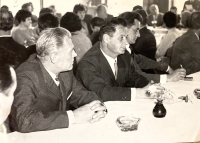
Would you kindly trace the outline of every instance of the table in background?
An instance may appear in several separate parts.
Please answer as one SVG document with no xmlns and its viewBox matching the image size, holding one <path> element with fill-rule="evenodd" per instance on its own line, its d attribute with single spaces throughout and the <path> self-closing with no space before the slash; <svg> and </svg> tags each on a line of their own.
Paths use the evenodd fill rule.
<svg viewBox="0 0 200 143">
<path fill-rule="evenodd" d="M 48 131 L 44 131 L 24 134 L 15 132 L 9 134 L 9 138 L 12 143 L 47 143 L 45 142 L 52 143 L 112 143 L 110 142 L 117 143 L 143 143 L 150 142 L 154 143 L 159 142 L 159 143 L 168 142 L 191 142 L 200 141 L 200 100 L 196 98 L 193 94 L 194 88 L 200 88 L 200 72 L 190 75 L 194 77 L 193 81 L 189 81 L 169 82 L 162 85 L 169 89 L 177 95 L 180 96 L 185 96 L 186 94 L 190 94 L 190 96 L 193 96 L 192 101 L 187 103 L 183 101 L 177 103 L 171 104 L 164 104 L 167 111 L 166 118 L 155 118 L 152 113 L 152 111 L 155 105 L 154 100 L 146 99 L 138 99 L 133 102 L 127 101 L 105 102 L 106 107 L 107 105 L 108 112 L 107 116 L 99 122 L 92 124 L 88 123 L 82 124 L 76 124 L 67 129 L 59 129 Z M 131 114 L 136 117 L 141 118 L 137 131 L 125 132 L 120 131 L 120 130 L 116 124 L 117 117 L 124 115 L 129 115 Z"/>
</svg>

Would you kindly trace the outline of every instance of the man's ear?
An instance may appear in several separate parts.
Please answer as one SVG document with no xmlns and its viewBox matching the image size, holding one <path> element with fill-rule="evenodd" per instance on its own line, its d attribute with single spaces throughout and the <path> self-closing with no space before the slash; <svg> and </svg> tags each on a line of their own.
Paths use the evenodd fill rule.
<svg viewBox="0 0 200 143">
<path fill-rule="evenodd" d="M 110 41 L 110 36 L 108 34 L 104 34 L 103 37 L 102 41 L 103 40 L 106 44 L 107 43 Z"/>
<path fill-rule="evenodd" d="M 56 63 L 58 59 L 58 55 L 56 54 L 52 54 L 50 57 L 51 62 L 54 64 Z"/>
</svg>

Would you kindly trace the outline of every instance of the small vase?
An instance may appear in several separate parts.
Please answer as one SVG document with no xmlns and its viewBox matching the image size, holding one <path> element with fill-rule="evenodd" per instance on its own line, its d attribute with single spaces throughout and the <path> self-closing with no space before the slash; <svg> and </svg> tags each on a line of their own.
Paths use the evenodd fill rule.
<svg viewBox="0 0 200 143">
<path fill-rule="evenodd" d="M 161 118 L 165 117 L 166 113 L 166 110 L 164 106 L 163 105 L 162 100 L 156 100 L 158 101 L 155 106 L 153 110 L 153 113 L 154 117 Z"/>
</svg>

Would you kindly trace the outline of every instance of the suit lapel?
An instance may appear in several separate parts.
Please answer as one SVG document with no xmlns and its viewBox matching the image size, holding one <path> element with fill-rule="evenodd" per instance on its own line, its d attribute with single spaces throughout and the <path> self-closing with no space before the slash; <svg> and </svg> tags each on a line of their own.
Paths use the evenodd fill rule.
<svg viewBox="0 0 200 143">
<path fill-rule="evenodd" d="M 126 71 L 125 72 L 126 68 L 124 64 L 122 58 L 121 60 L 121 56 L 118 56 L 117 60 L 118 70 L 117 80 L 119 84 L 119 86 L 124 86 L 120 84 L 124 84 L 125 80 L 125 77 L 126 73 L 125 75 Z"/>
<path fill-rule="evenodd" d="M 107 60 L 99 48 L 100 54 L 100 58 L 99 56 L 100 64 L 100 69 L 105 73 L 113 80 L 115 81 L 114 73 L 113 72 Z"/>
</svg>

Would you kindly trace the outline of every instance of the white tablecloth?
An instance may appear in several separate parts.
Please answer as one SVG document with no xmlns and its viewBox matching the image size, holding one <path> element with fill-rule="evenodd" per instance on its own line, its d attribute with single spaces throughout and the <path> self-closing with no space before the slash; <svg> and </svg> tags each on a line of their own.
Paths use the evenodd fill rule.
<svg viewBox="0 0 200 143">
<path fill-rule="evenodd" d="M 9 134 L 9 138 L 12 143 L 54 143 L 113 143 L 135 143 L 151 143 L 178 142 L 189 142 L 200 141 L 200 100 L 196 98 L 193 94 L 193 90 L 196 88 L 200 88 L 200 74 L 199 72 L 189 76 L 194 76 L 194 81 L 189 81 L 169 82 L 162 85 L 169 89 L 173 92 L 178 96 L 184 96 L 189 93 L 192 98 L 192 102 L 188 102 L 182 101 L 177 103 L 171 104 L 164 104 L 167 111 L 166 118 L 155 118 L 152 113 L 152 111 L 155 105 L 154 100 L 146 99 L 138 99 L 133 102 L 124 102 L 120 101 L 112 102 L 105 102 L 106 107 L 107 105 L 108 112 L 107 116 L 99 122 L 92 124 L 89 123 L 72 125 L 69 129 L 61 129 L 31 133 L 24 134 L 16 132 Z M 125 132 L 121 131 L 116 124 L 117 117 L 124 115 L 129 115 L 131 114 L 136 117 L 141 118 L 137 131 Z"/>
</svg>

